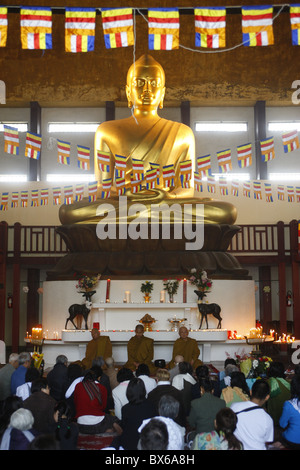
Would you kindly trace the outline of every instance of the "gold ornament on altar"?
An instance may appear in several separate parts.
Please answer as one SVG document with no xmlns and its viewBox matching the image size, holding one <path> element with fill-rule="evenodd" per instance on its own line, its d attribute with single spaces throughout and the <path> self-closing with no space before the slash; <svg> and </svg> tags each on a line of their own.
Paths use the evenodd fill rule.
<svg viewBox="0 0 300 470">
<path fill-rule="evenodd" d="M 178 331 L 180 326 L 185 326 L 180 324 L 187 320 L 187 318 L 183 318 L 181 319 L 176 317 L 176 315 L 172 318 L 168 319 L 172 326 L 171 330 L 174 331 Z"/>
<path fill-rule="evenodd" d="M 156 322 L 156 319 L 155 319 L 150 315 L 147 313 L 138 321 L 144 325 L 145 332 L 146 331 L 152 331 L 152 324 Z"/>
</svg>

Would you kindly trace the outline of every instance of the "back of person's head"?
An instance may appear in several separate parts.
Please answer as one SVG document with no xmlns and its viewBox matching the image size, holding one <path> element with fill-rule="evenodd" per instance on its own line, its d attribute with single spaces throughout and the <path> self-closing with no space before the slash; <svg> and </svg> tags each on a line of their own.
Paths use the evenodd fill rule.
<svg viewBox="0 0 300 470">
<path fill-rule="evenodd" d="M 29 361 L 29 362 L 31 361 L 31 357 L 30 353 L 26 352 L 22 352 L 21 354 L 20 352 L 18 359 L 19 365 L 22 365 Z"/>
<path fill-rule="evenodd" d="M 98 370 L 93 369 L 95 368 L 90 368 L 92 369 L 87 370 L 85 374 L 84 373 L 83 381 L 86 382 L 90 381 L 94 382 L 97 381 L 98 377 L 99 377 L 98 372 Z"/>
<path fill-rule="evenodd" d="M 33 367 L 31 367 L 27 369 L 25 376 L 25 381 L 28 382 L 32 382 L 37 379 L 40 378 L 40 372 L 37 368 Z"/>
<path fill-rule="evenodd" d="M 139 364 L 136 371 L 136 376 L 138 377 L 142 375 L 150 376 L 150 372 L 149 368 L 147 364 Z"/>
<path fill-rule="evenodd" d="M 225 376 L 230 376 L 230 378 L 233 372 L 238 372 L 239 370 L 239 369 L 236 365 L 232 364 L 227 364 L 225 368 Z"/>
<path fill-rule="evenodd" d="M 117 376 L 117 381 L 120 383 L 124 381 L 130 380 L 135 377 L 134 376 L 133 372 L 128 368 L 123 367 L 118 371 Z"/>
<path fill-rule="evenodd" d="M 208 366 L 204 365 L 201 365 L 196 368 L 195 372 L 198 379 L 198 380 L 203 377 L 209 377 L 209 370 Z"/>
<path fill-rule="evenodd" d="M 169 381 L 170 379 L 170 372 L 166 369 L 158 369 L 156 373 L 156 377 L 158 381 Z"/>
<path fill-rule="evenodd" d="M 10 421 L 10 426 L 21 431 L 25 431 L 30 429 L 33 427 L 34 423 L 34 419 L 33 415 L 31 411 L 24 408 L 20 408 L 14 412 L 11 416 Z"/>
<path fill-rule="evenodd" d="M 211 393 L 212 392 L 214 388 L 214 383 L 213 385 L 212 379 L 211 381 L 208 377 L 204 377 L 199 380 L 199 384 L 200 388 L 203 388 L 204 392 L 209 393 Z"/>
<path fill-rule="evenodd" d="M 162 421 L 158 419 L 152 418 L 142 429 L 140 435 L 140 445 L 142 450 L 167 450 L 168 446 L 168 438 L 169 440 L 168 432 L 166 424 Z"/>
<path fill-rule="evenodd" d="M 108 368 L 110 368 L 114 367 L 114 359 L 111 357 L 105 359 L 105 363 Z"/>
<path fill-rule="evenodd" d="M 291 389 L 290 387 L 291 392 L 291 396 L 292 400 L 294 398 L 300 401 L 300 375 L 298 374 L 296 375 L 294 375 L 291 381 Z"/>
<path fill-rule="evenodd" d="M 83 376 L 83 371 L 82 367 L 78 364 L 74 363 L 68 365 L 67 375 L 70 382 L 71 382 L 79 377 Z"/>
<path fill-rule="evenodd" d="M 178 366 L 180 374 L 185 374 L 189 373 L 191 376 L 193 373 L 193 369 L 190 363 L 185 361 L 181 362 L 180 362 Z"/>
<path fill-rule="evenodd" d="M 92 365 L 91 369 L 89 370 L 91 371 L 95 374 L 96 378 L 96 380 L 103 375 L 103 372 L 102 367 L 101 367 L 97 365 Z"/>
<path fill-rule="evenodd" d="M 232 372 L 231 377 L 231 387 L 237 387 L 243 390 L 244 392 L 245 393 L 249 395 L 249 387 L 248 387 L 244 373 L 243 373 L 239 371 L 235 371 L 237 372 Z"/>
<path fill-rule="evenodd" d="M 180 404 L 178 400 L 176 400 L 173 396 L 169 395 L 163 395 L 160 399 L 159 401 L 158 408 L 159 415 L 162 416 L 170 418 L 174 420 L 176 419 L 179 413 Z"/>
<path fill-rule="evenodd" d="M 260 400 L 264 400 L 270 393 L 270 388 L 268 382 L 263 379 L 257 379 L 254 383 L 251 389 L 251 397 Z"/>
<path fill-rule="evenodd" d="M 227 365 L 231 364 L 232 365 L 236 365 L 236 360 L 232 358 L 227 358 L 224 362 L 224 369 Z"/>
<path fill-rule="evenodd" d="M 61 435 L 62 429 L 61 425 L 62 421 L 63 418 L 67 419 L 68 423 L 68 425 L 64 431 L 65 431 L 64 438 L 67 439 L 70 437 L 71 433 L 69 422 L 70 422 L 72 417 L 71 410 L 71 409 L 68 403 L 64 400 L 57 402 L 54 408 L 54 414 L 57 413 L 57 427 L 55 433 L 55 434 L 57 441 L 61 441 Z"/>
<path fill-rule="evenodd" d="M 68 358 L 64 355 L 58 355 L 56 358 L 56 364 L 62 364 L 66 365 L 68 362 Z"/>
<path fill-rule="evenodd" d="M 12 364 L 17 361 L 19 360 L 19 354 L 15 353 L 11 353 L 9 356 L 8 362 L 11 364 Z"/>
<path fill-rule="evenodd" d="M 275 361 L 270 363 L 270 366 L 267 373 L 268 375 L 268 377 L 276 377 L 283 378 L 285 377 L 284 373 L 285 371 L 285 367 L 283 363 L 279 361 Z"/>
<path fill-rule="evenodd" d="M 47 379 L 43 377 L 39 377 L 38 379 L 33 380 L 31 387 L 31 393 L 34 394 L 34 393 L 39 392 L 48 387 L 48 383 Z"/>
<path fill-rule="evenodd" d="M 97 366 L 103 368 L 103 367 L 105 364 L 104 358 L 101 356 L 97 356 L 99 357 L 94 358 L 92 362 L 92 366 Z"/>
<path fill-rule="evenodd" d="M 223 433 L 225 438 L 228 442 L 228 446 L 230 450 L 241 449 L 241 444 L 234 435 L 234 432 L 236 428 L 237 421 L 237 417 L 231 408 L 227 407 L 222 409 L 216 414 L 215 425 L 216 430 L 218 434 Z"/>
<path fill-rule="evenodd" d="M 126 396 L 129 402 L 129 403 L 137 405 L 138 404 L 142 403 L 146 398 L 146 389 L 143 380 L 139 378 L 134 378 L 129 381 L 126 392 Z"/>
<path fill-rule="evenodd" d="M 71 417 L 71 409 L 69 405 L 66 400 L 62 400 L 58 402 L 57 402 L 54 408 L 54 412 L 58 412 L 58 416 L 60 417 L 64 416 L 68 419 L 72 418 Z"/>
<path fill-rule="evenodd" d="M 55 438 L 56 437 L 52 434 L 43 434 L 36 436 L 31 442 L 28 447 L 28 450 L 58 450 L 60 449 L 59 444 Z"/>
</svg>

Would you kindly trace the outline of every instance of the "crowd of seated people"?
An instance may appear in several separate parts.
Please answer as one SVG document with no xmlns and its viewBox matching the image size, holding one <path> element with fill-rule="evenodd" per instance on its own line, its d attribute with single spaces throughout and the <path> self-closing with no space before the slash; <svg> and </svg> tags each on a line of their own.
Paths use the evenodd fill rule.
<svg viewBox="0 0 300 470">
<path fill-rule="evenodd" d="M 51 371 L 43 375 L 31 365 L 30 353 L 11 354 L 7 364 L 0 369 L 0 445 L 2 450 L 48 449 L 65 450 L 78 450 L 78 438 L 82 435 L 111 435 L 111 444 L 103 449 L 130 450 L 159 449 L 163 446 L 168 450 L 194 451 L 199 450 L 253 450 L 278 449 L 300 449 L 300 372 L 297 367 L 291 379 L 285 377 L 282 363 L 273 362 L 265 378 L 257 378 L 249 387 L 237 364 L 225 364 L 223 373 L 211 375 L 209 367 L 203 364 L 194 369 L 188 362 L 180 359 L 177 367 L 157 369 L 155 375 L 151 374 L 147 364 L 138 364 L 135 371 L 124 366 L 116 366 L 112 358 L 95 358 L 87 371 L 78 364 L 68 363 L 67 357 L 60 355 Z M 150 443 L 145 441 L 151 431 L 161 436 L 160 444 L 155 444 L 154 433 Z"/>
</svg>

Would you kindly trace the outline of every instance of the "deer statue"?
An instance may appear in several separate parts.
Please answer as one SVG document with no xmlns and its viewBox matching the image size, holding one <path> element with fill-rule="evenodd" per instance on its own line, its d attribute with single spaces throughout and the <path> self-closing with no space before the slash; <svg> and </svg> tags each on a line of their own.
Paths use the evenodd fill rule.
<svg viewBox="0 0 300 470">
<path fill-rule="evenodd" d="M 205 318 L 206 324 L 206 329 L 208 329 L 208 321 L 207 317 L 210 313 L 211 314 L 219 321 L 218 324 L 217 328 L 220 329 L 221 327 L 221 323 L 222 319 L 220 315 L 221 309 L 221 308 L 218 304 L 214 303 L 210 304 L 198 303 L 198 308 L 201 315 L 201 320 L 200 324 L 199 329 L 201 329 L 204 318 Z M 201 295 L 203 293 L 196 290 L 193 291 L 198 295 L 198 299 L 201 299 Z"/>
<path fill-rule="evenodd" d="M 85 323 L 85 327 L 86 331 L 88 329 L 87 322 L 88 316 L 90 312 L 92 305 L 91 298 L 93 294 L 97 292 L 95 291 L 90 291 L 88 292 L 82 292 L 83 297 L 85 297 L 86 301 L 82 304 L 73 304 L 69 307 L 68 312 L 69 312 L 69 316 L 66 321 L 65 328 L 66 329 L 67 329 L 67 325 L 70 320 L 73 325 L 77 329 L 79 328 L 74 324 L 74 319 L 79 315 L 83 316 Z"/>
</svg>

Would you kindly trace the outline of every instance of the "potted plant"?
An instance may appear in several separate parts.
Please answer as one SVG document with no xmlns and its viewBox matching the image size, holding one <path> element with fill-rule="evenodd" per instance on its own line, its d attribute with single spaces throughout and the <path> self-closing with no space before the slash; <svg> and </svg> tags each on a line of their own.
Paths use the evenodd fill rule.
<svg viewBox="0 0 300 470">
<path fill-rule="evenodd" d="M 169 298 L 170 303 L 173 303 L 174 299 L 174 295 L 177 293 L 179 286 L 179 284 L 180 280 L 169 280 L 165 279 L 164 282 L 164 290 L 166 290 L 168 292 Z"/>
<path fill-rule="evenodd" d="M 201 300 L 206 296 L 206 293 L 210 292 L 210 290 L 212 286 L 212 280 L 207 277 L 207 272 L 203 270 L 198 271 L 194 268 L 190 270 L 191 276 L 189 279 L 190 284 L 191 284 L 197 287 L 198 295 Z"/>
<path fill-rule="evenodd" d="M 143 283 L 142 284 L 140 289 L 143 294 L 144 292 L 144 297 L 145 303 L 149 303 L 151 296 L 150 298 L 151 291 L 152 293 L 153 287 L 154 287 L 152 282 L 150 281 L 146 281 Z"/>
</svg>

